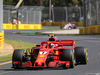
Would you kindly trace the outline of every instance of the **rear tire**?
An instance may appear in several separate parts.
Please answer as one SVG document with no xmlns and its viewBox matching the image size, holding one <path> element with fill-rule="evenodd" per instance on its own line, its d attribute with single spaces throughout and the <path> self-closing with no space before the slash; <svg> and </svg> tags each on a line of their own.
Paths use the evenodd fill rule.
<svg viewBox="0 0 100 75">
<path fill-rule="evenodd" d="M 12 63 L 13 68 L 16 68 L 14 69 L 18 68 L 22 68 L 22 62 L 23 60 L 24 62 L 23 58 L 24 50 L 19 49 L 15 49 L 17 50 L 14 50 L 12 58 Z M 14 65 L 13 62 L 16 62 L 14 61 L 19 61 L 21 64 L 17 65 Z"/>
<path fill-rule="evenodd" d="M 89 63 L 88 62 L 88 52 L 87 48 L 83 47 L 75 47 L 75 53 L 76 59 L 76 63 L 85 64 Z"/>
<path fill-rule="evenodd" d="M 75 66 L 74 53 L 72 49 L 67 49 L 63 50 L 63 56 L 62 54 L 63 61 L 69 61 L 70 63 L 70 68 L 74 68 Z"/>
</svg>

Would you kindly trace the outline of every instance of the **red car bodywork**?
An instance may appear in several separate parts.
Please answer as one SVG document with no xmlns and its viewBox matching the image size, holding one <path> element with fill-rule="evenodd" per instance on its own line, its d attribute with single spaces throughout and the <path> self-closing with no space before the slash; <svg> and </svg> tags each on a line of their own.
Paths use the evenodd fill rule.
<svg viewBox="0 0 100 75">
<path fill-rule="evenodd" d="M 75 41 L 73 40 L 57 40 L 57 38 L 55 37 L 51 37 L 51 39 L 50 37 L 48 41 L 41 42 L 41 45 L 37 45 L 35 46 L 40 47 L 39 52 L 38 50 L 38 54 L 35 49 L 37 48 L 32 48 L 30 53 L 29 54 L 30 56 L 33 55 L 37 54 L 37 56 L 34 56 L 35 60 L 33 64 L 31 61 L 24 62 L 16 61 L 12 62 L 13 65 L 22 65 L 22 68 L 30 67 L 34 67 L 32 68 L 37 67 L 59 67 L 63 65 L 66 65 L 66 67 L 69 67 L 70 63 L 69 61 L 64 61 L 60 60 L 59 56 L 63 55 L 61 54 L 63 53 L 58 50 L 63 49 L 72 49 L 74 52 L 75 45 Z M 54 60 L 52 61 L 50 61 L 47 65 L 47 59 L 49 55 L 53 55 L 49 57 L 52 59 Z M 73 47 L 71 48 L 63 48 L 64 45 L 71 46 Z M 51 48 L 49 47 L 49 43 L 50 44 L 52 43 L 55 45 Z"/>
</svg>

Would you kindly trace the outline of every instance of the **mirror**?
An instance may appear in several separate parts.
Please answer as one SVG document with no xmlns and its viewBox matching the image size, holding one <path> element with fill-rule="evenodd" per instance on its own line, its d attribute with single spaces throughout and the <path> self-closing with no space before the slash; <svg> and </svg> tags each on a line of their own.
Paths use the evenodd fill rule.
<svg viewBox="0 0 100 75">
<path fill-rule="evenodd" d="M 37 44 L 36 47 L 41 47 L 41 45 L 39 44 Z"/>
<path fill-rule="evenodd" d="M 60 44 L 57 46 L 64 47 L 62 46 L 64 45 Z"/>
</svg>

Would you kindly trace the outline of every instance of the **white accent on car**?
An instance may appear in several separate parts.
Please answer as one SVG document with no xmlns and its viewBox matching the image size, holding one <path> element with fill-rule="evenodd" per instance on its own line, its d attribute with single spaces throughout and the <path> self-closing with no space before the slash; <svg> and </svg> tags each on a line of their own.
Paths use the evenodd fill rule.
<svg viewBox="0 0 100 75">
<path fill-rule="evenodd" d="M 38 52 L 42 55 L 43 55 L 47 53 L 48 52 Z"/>
</svg>

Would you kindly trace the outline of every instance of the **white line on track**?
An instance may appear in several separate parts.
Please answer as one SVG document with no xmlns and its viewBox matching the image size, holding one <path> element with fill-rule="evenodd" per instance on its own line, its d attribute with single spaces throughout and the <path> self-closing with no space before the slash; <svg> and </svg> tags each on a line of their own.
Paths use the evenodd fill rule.
<svg viewBox="0 0 100 75">
<path fill-rule="evenodd" d="M 86 73 L 86 75 L 100 75 L 100 73 Z"/>
<path fill-rule="evenodd" d="M 6 74 L 11 72 L 13 71 L 8 71 L 10 72 L 4 72 L 0 73 L 0 75 Z"/>
</svg>

